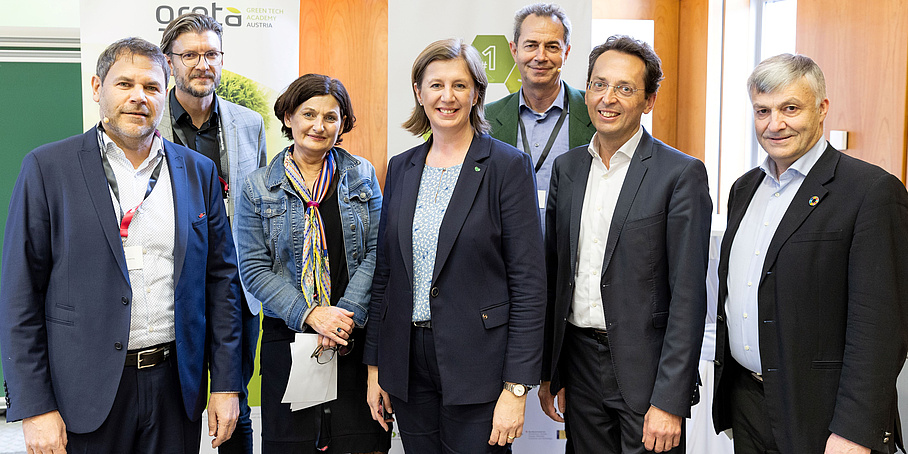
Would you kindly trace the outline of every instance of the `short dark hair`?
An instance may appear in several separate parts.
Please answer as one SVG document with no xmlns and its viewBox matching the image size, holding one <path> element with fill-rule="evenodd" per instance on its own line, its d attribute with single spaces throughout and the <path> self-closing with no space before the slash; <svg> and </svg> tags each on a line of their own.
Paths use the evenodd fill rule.
<svg viewBox="0 0 908 454">
<path fill-rule="evenodd" d="M 536 15 L 542 17 L 555 17 L 561 22 L 564 30 L 563 39 L 565 46 L 570 45 L 570 38 L 572 27 L 571 23 L 565 11 L 558 4 L 550 3 L 535 3 L 524 7 L 516 12 L 514 22 L 514 36 L 513 43 L 518 43 L 522 25 L 525 19 L 531 15 Z"/>
<path fill-rule="evenodd" d="M 118 40 L 107 47 L 100 55 L 97 61 L 96 68 L 96 74 L 100 79 L 102 85 L 110 69 L 120 57 L 133 57 L 137 55 L 146 57 L 161 66 L 164 76 L 165 85 L 170 78 L 170 68 L 166 58 L 158 46 L 141 38 L 133 37 Z"/>
<path fill-rule="evenodd" d="M 484 118 L 484 102 L 488 81 L 480 54 L 476 49 L 459 38 L 451 38 L 433 42 L 420 53 L 413 65 L 411 75 L 411 83 L 420 87 L 426 70 L 432 62 L 462 59 L 466 64 L 471 75 L 478 96 L 476 104 L 470 108 L 470 122 L 474 133 L 481 134 L 488 132 L 490 128 L 489 124 Z M 431 124 L 414 90 L 415 106 L 409 118 L 402 126 L 413 135 L 420 136 L 431 131 Z"/>
<path fill-rule="evenodd" d="M 212 31 L 216 33 L 222 45 L 222 38 L 223 28 L 216 20 L 209 16 L 197 13 L 186 13 L 179 16 L 169 23 L 163 33 L 160 46 L 164 54 L 168 54 L 172 53 L 173 42 L 181 35 L 188 32 L 197 33 L 202 33 L 206 31 Z"/>
<path fill-rule="evenodd" d="M 613 35 L 606 40 L 606 42 L 595 47 L 591 52 L 589 59 L 587 82 L 589 84 L 594 65 L 600 56 L 606 52 L 612 50 L 638 57 L 644 62 L 645 68 L 644 76 L 646 97 L 648 97 L 654 94 L 658 91 L 661 81 L 664 79 L 661 67 L 661 60 L 649 44 L 641 40 L 636 39 L 626 35 Z"/>
<path fill-rule="evenodd" d="M 285 116 L 293 114 L 299 106 L 311 98 L 318 96 L 330 95 L 334 97 L 338 104 L 343 123 L 336 143 L 341 144 L 341 136 L 353 129 L 356 119 L 353 112 L 351 100 L 344 86 L 339 80 L 320 74 L 307 74 L 300 77 L 290 84 L 287 88 L 277 99 L 274 106 L 274 112 L 282 125 L 281 130 L 286 138 L 293 140 L 292 129 L 284 123 Z"/>
</svg>

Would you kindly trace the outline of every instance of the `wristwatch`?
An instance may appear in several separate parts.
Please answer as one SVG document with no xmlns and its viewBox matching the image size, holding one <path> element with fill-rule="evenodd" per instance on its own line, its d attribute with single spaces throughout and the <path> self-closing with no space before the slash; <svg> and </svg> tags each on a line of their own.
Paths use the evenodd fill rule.
<svg viewBox="0 0 908 454">
<path fill-rule="evenodd" d="M 510 382 L 504 382 L 503 389 L 511 392 L 517 397 L 522 397 L 530 390 L 535 386 L 533 385 L 512 383 Z"/>
</svg>

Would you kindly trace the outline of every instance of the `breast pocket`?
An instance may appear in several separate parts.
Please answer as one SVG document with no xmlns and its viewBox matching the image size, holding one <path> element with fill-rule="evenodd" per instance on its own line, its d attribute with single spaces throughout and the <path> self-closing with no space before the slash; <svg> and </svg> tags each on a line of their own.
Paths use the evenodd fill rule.
<svg viewBox="0 0 908 454">
<path fill-rule="evenodd" d="M 285 214 L 287 211 L 287 199 L 282 199 L 276 200 L 262 199 L 257 208 L 257 213 L 261 217 L 264 235 L 268 239 L 277 241 L 279 238 L 284 228 Z"/>
</svg>

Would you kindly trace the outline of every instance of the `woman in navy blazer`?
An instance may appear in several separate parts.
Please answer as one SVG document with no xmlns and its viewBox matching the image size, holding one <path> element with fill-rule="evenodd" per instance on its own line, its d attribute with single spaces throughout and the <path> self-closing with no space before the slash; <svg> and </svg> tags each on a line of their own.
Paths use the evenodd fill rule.
<svg viewBox="0 0 908 454">
<path fill-rule="evenodd" d="M 398 425 L 406 452 L 430 453 L 453 449 L 459 452 L 504 452 L 508 444 L 521 435 L 527 390 L 540 381 L 545 300 L 545 268 L 533 170 L 529 156 L 487 135 L 488 125 L 482 114 L 487 81 L 478 51 L 458 38 L 433 42 L 418 57 L 411 72 L 417 106 L 404 126 L 416 136 L 431 132 L 430 140 L 391 159 L 387 173 L 364 361 L 369 367 L 369 389 L 367 397 L 374 418 L 387 427 L 384 414 L 396 409 Z"/>
</svg>

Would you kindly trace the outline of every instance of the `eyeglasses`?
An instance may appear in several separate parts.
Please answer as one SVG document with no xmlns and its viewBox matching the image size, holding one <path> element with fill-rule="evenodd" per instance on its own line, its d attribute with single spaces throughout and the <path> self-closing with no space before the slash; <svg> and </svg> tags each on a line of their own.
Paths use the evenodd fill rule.
<svg viewBox="0 0 908 454">
<path fill-rule="evenodd" d="M 629 98 L 635 95 L 635 94 L 642 89 L 638 88 L 634 88 L 629 85 L 624 84 L 614 85 L 610 85 L 607 83 L 599 81 L 593 81 L 588 84 L 587 90 L 593 93 L 598 94 L 605 92 L 609 88 L 611 87 L 616 95 L 625 98 Z"/>
<path fill-rule="evenodd" d="M 191 68 L 197 66 L 202 55 L 204 55 L 206 61 L 209 66 L 221 65 L 224 53 L 220 51 L 208 51 L 203 54 L 197 52 L 175 53 L 171 52 L 171 55 L 179 56 L 183 64 L 187 67 Z"/>
<path fill-rule="evenodd" d="M 321 345 L 318 346 L 311 355 L 310 358 L 315 358 L 319 364 L 327 364 L 334 358 L 336 353 L 339 356 L 346 356 L 353 350 L 354 340 L 350 339 L 347 345 L 338 345 L 334 347 L 325 348 Z"/>
</svg>

